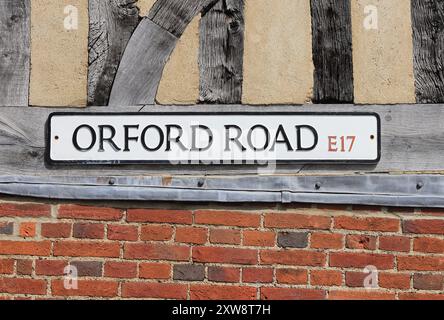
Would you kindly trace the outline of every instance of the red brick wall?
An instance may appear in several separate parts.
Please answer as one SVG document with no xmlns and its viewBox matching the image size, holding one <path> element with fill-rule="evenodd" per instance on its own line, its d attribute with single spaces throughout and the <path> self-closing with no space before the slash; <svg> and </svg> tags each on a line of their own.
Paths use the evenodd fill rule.
<svg viewBox="0 0 444 320">
<path fill-rule="evenodd" d="M 149 204 L 134 209 L 135 203 L 116 203 L 110 207 L 61 203 L 28 203 L 5 200 L 0 203 L 0 298 L 45 298 L 88 297 L 121 298 L 198 299 L 409 299 L 434 298 L 443 299 L 444 257 L 444 210 L 421 210 L 316 206 L 219 206 L 215 209 L 208 205 L 189 205 Z M 78 269 L 78 290 L 64 289 L 64 268 L 70 264 Z M 364 289 L 364 280 L 368 275 L 362 270 L 370 264 L 378 268 L 379 289 Z"/>
</svg>

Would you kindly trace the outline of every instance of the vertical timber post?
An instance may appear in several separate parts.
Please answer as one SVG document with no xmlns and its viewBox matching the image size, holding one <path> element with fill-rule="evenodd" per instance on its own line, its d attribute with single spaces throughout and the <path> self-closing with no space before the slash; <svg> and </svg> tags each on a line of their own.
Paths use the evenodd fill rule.
<svg viewBox="0 0 444 320">
<path fill-rule="evenodd" d="M 411 8 L 412 12 L 413 42 L 415 83 L 416 99 L 417 103 L 444 103 L 444 1 L 440 0 L 412 0 Z"/>
<path fill-rule="evenodd" d="M 30 67 L 30 0 L 0 0 L 0 106 L 28 106 Z"/>
<path fill-rule="evenodd" d="M 243 71 L 244 35 L 244 0 L 221 0 L 207 11 L 202 13 L 202 18 L 200 24 L 200 48 L 199 57 L 200 79 L 200 102 L 208 103 L 236 104 L 241 103 L 242 93 Z"/>
<path fill-rule="evenodd" d="M 313 47 L 314 77 L 313 103 L 353 103 L 354 98 L 353 71 L 352 36 L 351 13 L 350 0 L 311 0 Z"/>
<path fill-rule="evenodd" d="M 124 0 L 89 0 L 89 16 L 90 22 L 89 41 L 88 95 L 88 105 L 104 106 L 108 105 L 109 98 L 115 75 L 125 48 L 134 30 L 137 26 L 139 22 L 139 11 L 137 7 L 132 7 Z"/>
</svg>

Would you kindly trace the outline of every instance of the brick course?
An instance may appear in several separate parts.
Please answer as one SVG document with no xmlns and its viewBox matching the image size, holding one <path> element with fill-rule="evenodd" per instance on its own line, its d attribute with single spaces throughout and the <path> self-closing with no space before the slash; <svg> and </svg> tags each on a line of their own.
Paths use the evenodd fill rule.
<svg viewBox="0 0 444 320">
<path fill-rule="evenodd" d="M 219 206 L 214 210 L 186 204 L 179 210 L 161 204 L 162 209 L 150 208 L 126 208 L 124 203 L 115 208 L 97 205 L 2 202 L 0 219 L 0 299 L 35 299 L 76 297 L 103 298 L 184 299 L 400 299 L 444 299 L 444 215 L 437 214 L 438 210 L 402 210 L 371 207 L 353 209 L 345 206 L 290 206 L 282 209 L 240 208 Z M 79 278 L 77 291 L 64 288 L 64 271 L 66 266 L 76 266 Z M 365 289 L 364 280 L 370 275 L 363 270 L 368 266 L 378 267 L 378 289 Z"/>
</svg>

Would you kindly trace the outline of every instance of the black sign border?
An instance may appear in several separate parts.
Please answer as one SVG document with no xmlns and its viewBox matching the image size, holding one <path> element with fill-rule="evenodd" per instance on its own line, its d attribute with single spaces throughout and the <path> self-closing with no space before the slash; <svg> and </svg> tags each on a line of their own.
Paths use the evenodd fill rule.
<svg viewBox="0 0 444 320">
<path fill-rule="evenodd" d="M 173 164 L 168 160 L 77 160 L 53 160 L 50 158 L 51 150 L 51 121 L 54 116 L 91 116 L 100 115 L 105 116 L 110 115 L 114 116 L 159 115 L 167 116 L 168 115 L 188 116 L 211 115 L 230 115 L 234 116 L 239 115 L 256 115 L 260 116 L 269 115 L 284 115 L 307 116 L 374 116 L 377 121 L 377 158 L 374 160 L 281 160 L 273 160 L 274 163 L 283 165 L 290 164 L 377 164 L 381 159 L 382 138 L 381 131 L 381 119 L 378 113 L 374 112 L 283 112 L 268 112 L 264 111 L 242 112 L 230 112 L 217 111 L 213 112 L 55 112 L 50 114 L 46 123 L 45 152 L 45 162 L 49 165 L 56 165 L 71 166 L 82 165 L 97 166 L 102 165 L 111 166 L 134 165 L 165 165 L 165 164 L 185 166 L 199 165 L 212 166 L 254 165 L 260 165 L 265 163 L 269 163 L 272 161 L 250 160 L 237 161 L 234 163 L 204 163 L 201 161 L 187 161 L 190 163 L 183 163 Z M 205 162 L 210 162 L 210 160 L 202 160 Z"/>
</svg>

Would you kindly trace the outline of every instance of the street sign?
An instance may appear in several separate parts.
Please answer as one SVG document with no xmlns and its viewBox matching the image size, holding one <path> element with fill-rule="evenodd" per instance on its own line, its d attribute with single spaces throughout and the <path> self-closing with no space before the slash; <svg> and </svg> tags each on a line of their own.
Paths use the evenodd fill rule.
<svg viewBox="0 0 444 320">
<path fill-rule="evenodd" d="M 374 163 L 380 160 L 380 120 L 377 114 L 369 113 L 250 113 L 218 113 L 52 113 L 48 121 L 47 148 L 47 161 L 54 164 L 133 164 L 156 163 L 185 164 L 201 164 L 284 163 L 300 162 L 307 163 L 339 162 Z"/>
</svg>

